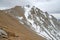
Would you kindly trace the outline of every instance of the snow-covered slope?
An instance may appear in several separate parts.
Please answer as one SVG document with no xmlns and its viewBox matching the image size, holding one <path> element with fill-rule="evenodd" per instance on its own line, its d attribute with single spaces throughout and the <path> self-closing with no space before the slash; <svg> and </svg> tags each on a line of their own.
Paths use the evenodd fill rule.
<svg viewBox="0 0 60 40">
<path fill-rule="evenodd" d="M 33 6 L 33 7 L 20 7 L 20 6 L 16 6 L 16 7 L 10 9 L 4 10 L 4 12 L 8 13 L 13 16 L 14 18 L 17 18 L 17 20 L 19 20 L 20 23 L 24 25 L 30 30 L 32 31 L 32 30 L 37 33 L 35 33 L 47 39 L 47 40 L 59 40 L 60 39 L 60 31 L 59 30 L 60 30 L 60 24 L 58 21 L 54 16 L 50 15 L 46 12 L 41 11 L 40 9 Z M 23 12 L 22 11 L 23 11 Z M 22 13 L 21 12 L 22 12 Z"/>
</svg>

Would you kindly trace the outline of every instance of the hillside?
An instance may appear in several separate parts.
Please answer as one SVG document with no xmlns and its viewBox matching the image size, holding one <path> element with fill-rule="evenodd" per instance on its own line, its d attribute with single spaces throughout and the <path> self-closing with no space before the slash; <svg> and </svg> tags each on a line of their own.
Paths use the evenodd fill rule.
<svg viewBox="0 0 60 40">
<path fill-rule="evenodd" d="M 6 11 L 1 11 L 0 9 L 0 28 L 6 32 L 7 33 L 6 37 L 0 36 L 0 40 L 44 40 L 44 38 L 29 30 L 25 27 L 26 26 L 21 24 L 21 22 L 20 24 L 18 20 L 8 13 L 4 12 Z M 23 12 L 20 12 L 21 15 Z M 18 10 L 17 9 L 17 11 L 18 11 Z"/>
<path fill-rule="evenodd" d="M 44 12 L 38 8 L 34 6 L 33 7 L 27 6 L 22 6 L 24 7 L 20 6 L 15 6 L 15 7 L 8 9 L 4 10 L 0 10 L 0 28 L 1 26 L 0 31 L 1 39 L 2 37 L 7 39 L 10 40 L 59 40 L 60 38 L 60 30 L 59 32 L 60 28 L 60 24 L 58 20 L 53 16 L 48 14 L 48 12 Z M 5 33 L 5 31 L 6 31 L 6 32 Z M 3 38 L 3 40 L 4 40 L 4 39 Z"/>
</svg>

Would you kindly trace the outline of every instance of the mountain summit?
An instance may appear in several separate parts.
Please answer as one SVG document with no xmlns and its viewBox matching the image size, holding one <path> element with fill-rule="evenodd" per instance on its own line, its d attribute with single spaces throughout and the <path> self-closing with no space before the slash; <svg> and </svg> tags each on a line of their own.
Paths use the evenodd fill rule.
<svg viewBox="0 0 60 40">
<path fill-rule="evenodd" d="M 14 35 L 15 37 L 12 37 L 11 40 L 59 40 L 60 39 L 60 31 L 59 31 L 60 29 L 59 28 L 60 28 L 60 24 L 57 19 L 53 16 L 48 14 L 47 12 L 43 12 L 43 11 L 41 11 L 39 8 L 35 7 L 35 6 L 31 7 L 29 6 L 29 7 L 21 7 L 21 6 L 16 6 L 16 7 L 10 9 L 2 10 L 0 11 L 0 26 L 1 26 L 1 28 L 2 28 L 7 31 L 7 36 L 9 32 L 9 36 L 7 37 L 9 39 L 11 35 L 11 34 Z M 13 39 L 17 37 L 17 39 Z M 11 32 L 11 33 L 10 32 Z M 57 33 L 58 32 L 58 33 Z M 15 35 L 14 34 L 15 34 Z M 17 35 L 17 36 L 16 36 Z M 9 37 L 9 38 L 8 37 Z"/>
</svg>

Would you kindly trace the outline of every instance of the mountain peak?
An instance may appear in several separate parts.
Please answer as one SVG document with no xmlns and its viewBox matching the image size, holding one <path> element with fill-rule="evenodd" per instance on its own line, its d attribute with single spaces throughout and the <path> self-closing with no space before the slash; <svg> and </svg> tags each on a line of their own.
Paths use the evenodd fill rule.
<svg viewBox="0 0 60 40">
<path fill-rule="evenodd" d="M 20 12 L 15 10 L 15 9 L 2 10 L 0 11 L 0 26 L 2 29 L 0 30 L 1 35 L 0 35 L 0 40 L 44 40 L 45 38 L 42 37 L 36 34 L 34 31 L 30 30 L 30 28 L 28 28 L 29 26 L 27 26 L 25 24 L 21 24 L 21 23 L 23 20 L 21 20 L 20 19 L 18 20 L 18 18 L 17 17 L 20 17 L 20 16 L 22 13 L 21 12 L 19 13 Z M 4 36 L 2 32 L 6 33 L 7 35 Z M 1 31 L 1 30 L 4 30 L 4 31 Z M 18 12 L 17 14 L 16 12 Z M 25 22 L 25 19 L 24 22 Z M 4 37 L 7 36 L 7 37 Z M 16 16 L 18 16 L 16 17 Z M 20 8 L 20 7 L 19 7 Z M 22 11 L 23 12 L 23 11 Z M 19 14 L 19 15 L 18 15 Z"/>
<path fill-rule="evenodd" d="M 56 18 L 51 15 L 48 14 L 48 12 L 44 12 L 38 8 L 34 6 L 32 7 L 31 8 L 28 4 L 27 7 L 17 6 L 13 8 L 6 10 L 4 10 L 4 12 L 10 15 L 14 18 L 16 18 L 19 22 L 20 23 L 26 27 L 26 28 L 32 32 L 37 33 L 35 34 L 39 35 L 48 40 L 59 40 L 60 39 L 60 35 L 58 31 L 59 31 L 59 25 L 60 27 L 59 23 L 60 24 L 57 20 Z M 58 33 L 57 34 L 57 32 L 58 32 Z M 34 38 L 34 40 L 35 40 L 35 39 Z"/>
</svg>

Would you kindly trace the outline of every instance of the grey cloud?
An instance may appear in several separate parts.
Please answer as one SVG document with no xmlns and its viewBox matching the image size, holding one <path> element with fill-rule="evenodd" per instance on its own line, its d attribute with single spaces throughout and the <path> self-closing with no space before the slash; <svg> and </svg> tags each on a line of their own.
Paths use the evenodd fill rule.
<svg viewBox="0 0 60 40">
<path fill-rule="evenodd" d="M 43 11 L 52 12 L 56 12 L 57 13 L 58 12 L 59 14 L 60 10 L 60 0 L 0 0 L 0 8 L 7 8 L 12 7 L 16 5 L 24 5 L 29 4 L 34 5 L 43 10 Z"/>
<path fill-rule="evenodd" d="M 60 0 L 50 0 L 48 1 L 46 0 L 43 2 L 38 1 L 36 4 L 37 5 L 33 4 L 36 6 L 44 11 L 51 12 L 57 12 L 55 13 L 60 12 Z"/>
<path fill-rule="evenodd" d="M 23 5 L 21 6 L 28 4 L 30 4 L 29 0 L 0 0 L 0 9 L 12 7 L 18 5 Z"/>
</svg>

